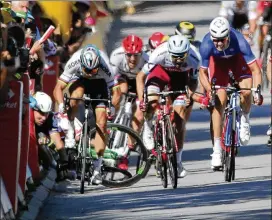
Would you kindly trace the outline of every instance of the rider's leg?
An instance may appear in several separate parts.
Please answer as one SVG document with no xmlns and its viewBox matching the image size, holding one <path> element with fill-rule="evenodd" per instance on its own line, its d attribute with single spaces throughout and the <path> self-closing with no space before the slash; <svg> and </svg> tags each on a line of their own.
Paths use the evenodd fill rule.
<svg viewBox="0 0 272 220">
<path fill-rule="evenodd" d="M 178 169 L 178 176 L 182 178 L 186 176 L 188 174 L 187 173 L 182 164 L 182 155 L 184 142 L 186 131 L 186 123 L 189 119 L 190 115 L 191 114 L 193 105 L 191 104 L 187 107 L 185 106 L 175 105 L 175 101 L 173 107 L 175 112 L 174 119 L 175 124 L 177 133 L 176 134 L 175 136 L 176 138 L 178 149 L 178 151 L 176 155 L 177 159 Z"/>
<path fill-rule="evenodd" d="M 78 110 L 78 108 L 80 101 L 72 100 L 70 102 L 70 109 L 68 112 L 69 122 L 70 120 L 69 126 L 66 133 L 65 142 L 65 147 L 68 148 L 73 148 L 75 144 L 75 140 L 74 123 L 74 119 Z M 80 82 L 76 81 L 69 87 L 70 97 L 75 98 L 82 98 L 82 97 L 84 93 L 84 87 Z"/>
<path fill-rule="evenodd" d="M 227 100 L 227 95 L 225 90 L 219 90 L 218 89 L 217 94 L 215 101 L 215 106 L 211 111 L 212 130 L 213 138 L 213 148 L 212 161 L 211 165 L 214 167 L 217 167 L 222 165 L 221 156 L 222 149 L 221 148 L 221 140 L 223 115 Z"/>
<path fill-rule="evenodd" d="M 106 146 L 107 136 L 107 131 L 106 127 L 107 123 L 107 117 L 106 110 L 105 106 L 97 106 L 95 110 L 96 120 L 96 132 L 95 137 L 92 141 L 92 144 L 95 148 L 95 150 L 98 156 L 98 159 L 94 160 L 94 172 L 91 180 L 93 184 L 97 185 L 102 183 L 102 179 L 100 173 L 102 162 L 102 157 L 103 157 Z"/>
<path fill-rule="evenodd" d="M 148 98 L 149 104 L 148 102 L 148 107 L 147 111 L 144 116 L 143 135 L 143 140 L 144 144 L 148 150 L 152 150 L 154 147 L 154 141 L 152 127 L 152 119 L 155 111 L 158 107 L 158 103 L 159 97 L 157 96 L 149 96 Z M 158 86 L 150 85 L 147 88 L 147 94 L 157 93 L 160 92 L 160 88 Z"/>
</svg>

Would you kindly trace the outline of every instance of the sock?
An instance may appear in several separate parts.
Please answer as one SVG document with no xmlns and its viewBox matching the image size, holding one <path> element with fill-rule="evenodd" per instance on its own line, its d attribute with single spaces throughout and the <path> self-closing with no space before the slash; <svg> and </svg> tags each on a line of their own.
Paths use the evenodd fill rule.
<svg viewBox="0 0 272 220">
<path fill-rule="evenodd" d="M 182 161 L 182 154 L 183 150 L 179 150 L 176 154 L 177 162 L 177 164 L 180 164 Z"/>
<path fill-rule="evenodd" d="M 244 123 L 248 123 L 249 121 L 249 113 L 245 114 L 244 112 L 241 117 L 241 122 Z"/>
<path fill-rule="evenodd" d="M 213 148 L 214 152 L 221 152 L 221 137 L 217 137 L 217 139 L 215 136 L 214 141 L 214 147 Z"/>
<path fill-rule="evenodd" d="M 94 170 L 98 172 L 100 172 L 101 167 L 102 163 L 102 157 L 98 157 L 98 159 L 94 160 L 93 164 L 94 162 Z"/>
</svg>

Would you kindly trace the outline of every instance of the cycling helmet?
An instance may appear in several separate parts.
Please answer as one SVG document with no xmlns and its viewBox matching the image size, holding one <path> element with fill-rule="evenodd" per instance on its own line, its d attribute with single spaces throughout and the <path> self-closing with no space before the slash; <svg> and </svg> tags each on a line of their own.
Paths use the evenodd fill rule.
<svg viewBox="0 0 272 220">
<path fill-rule="evenodd" d="M 148 41 L 148 43 L 150 47 L 152 50 L 159 46 L 163 41 L 162 41 L 164 37 L 164 36 L 165 35 L 160 32 L 156 32 L 152 34 Z"/>
<path fill-rule="evenodd" d="M 216 17 L 210 24 L 210 33 L 212 38 L 224 38 L 228 36 L 230 31 L 230 25 L 227 19 L 223 17 Z"/>
<path fill-rule="evenodd" d="M 92 70 L 99 67 L 100 61 L 100 56 L 99 49 L 95 46 L 91 44 L 89 44 L 82 49 L 80 57 L 80 61 L 82 66 L 88 70 Z"/>
<path fill-rule="evenodd" d="M 189 40 L 190 41 L 194 41 L 196 33 L 195 25 L 190 22 L 186 21 L 183 21 L 181 22 L 177 25 L 175 30 L 175 34 L 184 36 L 188 38 Z"/>
<path fill-rule="evenodd" d="M 34 109 L 42 112 L 45 113 L 51 112 L 52 108 L 52 100 L 50 96 L 43 92 L 36 92 L 34 96 L 34 97 L 36 100 L 36 104 L 34 108 Z"/>
<path fill-rule="evenodd" d="M 141 53 L 142 52 L 143 42 L 141 38 L 136 35 L 131 35 L 127 36 L 127 37 L 123 39 L 122 44 L 123 47 L 126 53 L 134 54 L 139 53 Z"/>
<path fill-rule="evenodd" d="M 190 47 L 190 43 L 188 39 L 184 36 L 176 35 L 174 35 L 170 37 L 168 41 L 168 51 L 171 55 L 172 56 L 186 57 Z"/>
</svg>

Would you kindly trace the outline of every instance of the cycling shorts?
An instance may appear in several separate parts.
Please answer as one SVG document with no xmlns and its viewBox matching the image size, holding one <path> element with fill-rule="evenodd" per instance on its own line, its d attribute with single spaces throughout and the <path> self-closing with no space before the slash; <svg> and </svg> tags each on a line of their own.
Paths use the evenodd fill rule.
<svg viewBox="0 0 272 220">
<path fill-rule="evenodd" d="M 109 89 L 108 89 L 106 81 L 103 79 L 92 79 L 80 78 L 76 80 L 69 83 L 69 93 L 72 94 L 74 90 L 80 87 L 84 88 L 84 94 L 89 95 L 90 95 L 90 98 L 95 99 L 108 99 L 109 97 Z M 104 108 L 107 106 L 107 102 L 99 101 L 95 101 L 93 102 L 92 103 L 92 107 L 93 109 L 100 108 Z"/>
<path fill-rule="evenodd" d="M 237 81 L 240 81 L 245 78 L 251 78 L 252 76 L 251 70 L 249 68 L 242 54 L 237 54 L 229 58 L 218 57 L 212 56 L 210 57 L 209 68 L 209 78 L 211 82 L 215 77 L 216 81 L 216 85 L 225 86 L 227 86 L 229 82 L 229 74 L 227 74 L 231 71 Z"/>
</svg>

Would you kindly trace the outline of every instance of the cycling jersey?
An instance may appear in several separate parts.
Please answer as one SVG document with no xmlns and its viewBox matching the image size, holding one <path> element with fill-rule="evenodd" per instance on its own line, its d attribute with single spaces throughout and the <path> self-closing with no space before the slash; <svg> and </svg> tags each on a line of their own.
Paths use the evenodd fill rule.
<svg viewBox="0 0 272 220">
<path fill-rule="evenodd" d="M 125 75 L 129 78 L 135 78 L 137 73 L 140 72 L 140 71 L 143 66 L 148 60 L 148 55 L 144 52 L 142 52 L 141 56 L 139 59 L 139 61 L 135 68 L 131 69 L 129 68 L 127 60 L 124 49 L 123 47 L 119 47 L 113 51 L 110 57 L 110 63 L 112 67 L 114 75 Z"/>
<path fill-rule="evenodd" d="M 81 49 L 76 52 L 73 55 L 68 61 L 65 66 L 64 71 L 61 75 L 59 79 L 67 84 L 68 83 L 72 81 L 74 81 L 81 78 L 88 79 L 103 79 L 106 81 L 107 85 L 109 88 L 117 84 L 117 83 L 114 79 L 114 75 L 111 65 L 110 67 L 108 56 L 103 51 L 99 50 L 100 56 L 100 63 L 98 72 L 96 75 L 92 75 L 84 74 L 81 68 L 80 57 L 80 56 L 82 49 Z"/>
<path fill-rule="evenodd" d="M 231 19 L 234 14 L 246 14 L 249 20 L 255 19 L 257 18 L 257 14 L 256 9 L 257 5 L 256 1 L 244 1 L 244 3 L 241 8 L 238 7 L 236 1 L 222 1 L 221 6 L 219 13 L 219 16 L 226 17 L 227 19 Z"/>
<path fill-rule="evenodd" d="M 191 48 L 189 50 L 188 56 L 186 62 L 178 68 L 173 64 L 172 60 L 171 55 L 168 51 L 168 47 L 167 42 L 164 42 L 164 43 L 158 46 L 152 53 L 149 58 L 148 64 L 147 62 L 142 69 L 142 70 L 145 74 L 149 74 L 152 69 L 158 64 L 164 68 L 167 72 L 185 72 L 191 70 L 192 70 L 190 76 L 191 79 L 197 79 L 198 77 L 198 72 L 200 61 L 195 51 Z"/>
<path fill-rule="evenodd" d="M 252 20 L 257 18 L 257 10 L 256 12 L 257 5 L 256 1 L 244 1 L 241 8 L 237 5 L 236 1 L 223 1 L 221 4 L 221 9 L 220 7 L 219 15 L 228 19 L 233 28 L 237 29 L 241 29 L 245 25 L 248 23 L 248 20 Z"/>
<path fill-rule="evenodd" d="M 200 47 L 200 52 L 202 60 L 201 67 L 204 68 L 208 68 L 209 66 L 209 60 L 211 56 L 225 58 L 229 58 L 237 54 L 242 54 L 247 64 L 249 64 L 253 63 L 256 59 L 252 51 L 250 46 L 246 40 L 241 33 L 232 28 L 231 27 L 229 38 L 230 43 L 229 44 L 228 48 L 223 51 L 220 51 L 216 49 L 212 40 L 211 41 L 211 37 L 210 33 L 206 34 L 204 37 Z"/>
</svg>

